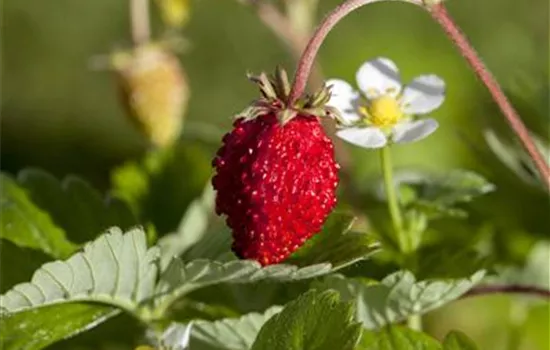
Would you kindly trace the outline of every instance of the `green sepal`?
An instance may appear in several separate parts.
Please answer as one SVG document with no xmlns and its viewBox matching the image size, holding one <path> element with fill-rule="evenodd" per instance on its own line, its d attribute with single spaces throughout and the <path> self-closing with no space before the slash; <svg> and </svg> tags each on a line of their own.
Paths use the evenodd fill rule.
<svg viewBox="0 0 550 350">
<path fill-rule="evenodd" d="M 339 120 L 341 118 L 338 111 L 334 108 L 326 106 L 331 96 L 330 88 L 326 86 L 321 87 L 315 92 L 299 98 L 296 102 L 290 105 L 288 103 L 291 87 L 286 71 L 282 68 L 279 65 L 271 76 L 263 72 L 258 75 L 246 74 L 249 80 L 258 85 L 260 92 L 262 96 L 258 99 L 254 100 L 248 107 L 234 117 L 236 119 L 242 118 L 246 122 L 271 113 L 275 114 L 282 126 L 298 115 L 306 115 L 318 117 L 335 117 Z"/>
</svg>

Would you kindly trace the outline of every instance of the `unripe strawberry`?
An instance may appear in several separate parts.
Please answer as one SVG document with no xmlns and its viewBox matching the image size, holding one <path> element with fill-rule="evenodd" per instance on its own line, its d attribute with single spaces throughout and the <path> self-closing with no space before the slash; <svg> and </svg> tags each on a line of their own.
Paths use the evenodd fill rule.
<svg viewBox="0 0 550 350">
<path fill-rule="evenodd" d="M 300 103 L 300 107 L 286 108 L 284 104 L 288 90 L 285 72 L 279 71 L 283 78 L 270 80 L 264 75 L 256 79 L 264 96 L 235 121 L 233 130 L 224 136 L 222 146 L 213 162 L 217 173 L 212 182 L 217 192 L 216 212 L 227 216 L 226 222 L 233 231 L 233 251 L 241 258 L 258 260 L 262 265 L 278 263 L 285 259 L 308 239 L 321 230 L 323 224 L 336 203 L 335 191 L 338 184 L 338 165 L 335 161 L 332 142 L 325 134 L 318 117 L 326 114 L 324 107 L 328 93 L 324 90 Z"/>
<path fill-rule="evenodd" d="M 180 134 L 183 124 L 183 119 L 189 96 L 189 91 L 186 77 L 177 57 L 159 44 L 145 44 L 128 51 L 116 52 L 112 57 L 112 64 L 117 74 L 123 105 L 126 107 L 131 120 L 154 146 L 165 147 L 176 141 Z"/>
</svg>

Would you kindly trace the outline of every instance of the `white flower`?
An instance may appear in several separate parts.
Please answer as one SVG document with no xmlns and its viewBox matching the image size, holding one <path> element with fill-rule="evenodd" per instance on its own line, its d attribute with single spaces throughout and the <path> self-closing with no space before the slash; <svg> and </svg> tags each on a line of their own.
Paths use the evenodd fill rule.
<svg viewBox="0 0 550 350">
<path fill-rule="evenodd" d="M 381 57 L 364 63 L 357 72 L 356 79 L 360 92 L 356 91 L 353 87 L 343 80 L 335 79 L 330 80 L 326 83 L 331 89 L 332 94 L 328 105 L 339 110 L 341 117 L 339 121 L 341 128 L 336 134 L 341 138 L 353 144 L 366 148 L 380 148 L 389 143 L 406 143 L 420 140 L 428 136 L 437 129 L 438 125 L 436 120 L 429 118 L 416 120 L 416 116 L 428 113 L 436 109 L 443 103 L 445 95 L 445 82 L 435 75 L 422 75 L 414 79 L 406 86 L 402 88 L 399 71 L 394 62 L 386 58 Z"/>
</svg>

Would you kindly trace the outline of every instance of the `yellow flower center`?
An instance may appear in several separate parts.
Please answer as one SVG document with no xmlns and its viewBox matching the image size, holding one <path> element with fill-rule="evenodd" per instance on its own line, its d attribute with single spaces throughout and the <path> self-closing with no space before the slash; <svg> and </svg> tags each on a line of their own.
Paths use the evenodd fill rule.
<svg viewBox="0 0 550 350">
<path fill-rule="evenodd" d="M 366 115 L 367 121 L 375 126 L 382 127 L 394 126 L 404 115 L 396 98 L 388 95 L 384 95 L 370 101 L 370 105 L 364 108 L 363 113 Z"/>
</svg>

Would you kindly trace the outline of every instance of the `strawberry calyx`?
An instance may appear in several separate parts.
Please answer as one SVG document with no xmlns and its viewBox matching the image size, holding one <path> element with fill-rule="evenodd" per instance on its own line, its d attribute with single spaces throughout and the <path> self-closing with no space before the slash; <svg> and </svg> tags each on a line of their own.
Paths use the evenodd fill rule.
<svg viewBox="0 0 550 350">
<path fill-rule="evenodd" d="M 275 114 L 282 125 L 284 125 L 298 115 L 306 115 L 318 117 L 337 117 L 337 110 L 326 105 L 331 97 L 330 88 L 324 86 L 320 88 L 315 92 L 311 94 L 307 94 L 299 99 L 293 105 L 288 105 L 289 96 L 291 88 L 286 71 L 282 67 L 277 67 L 274 74 L 270 75 L 263 72 L 258 75 L 247 74 L 249 80 L 258 85 L 262 97 L 252 102 L 247 108 L 235 117 L 247 121 L 255 119 L 262 115 Z"/>
</svg>

